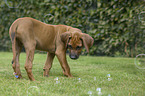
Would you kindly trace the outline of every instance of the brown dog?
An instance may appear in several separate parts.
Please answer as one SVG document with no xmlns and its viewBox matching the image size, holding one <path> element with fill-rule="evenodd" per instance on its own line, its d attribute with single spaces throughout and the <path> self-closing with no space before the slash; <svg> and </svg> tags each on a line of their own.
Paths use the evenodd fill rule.
<svg viewBox="0 0 145 96">
<path fill-rule="evenodd" d="M 23 17 L 25 18 L 20 18 L 15 21 L 14 22 L 11 26 L 9 30 L 9 34 L 12 42 L 12 46 L 13 56 L 12 66 L 16 75 L 19 77 L 17 78 L 22 78 L 21 72 L 20 70 L 19 57 L 22 47 L 23 46 L 24 46 L 26 53 L 26 59 L 25 68 L 27 72 L 29 79 L 33 81 L 35 80 L 32 73 L 32 61 L 33 63 L 34 53 L 35 49 L 46 51 L 48 52 L 47 55 L 47 59 L 44 67 L 44 71 L 43 76 L 49 76 L 49 72 L 51 68 L 53 60 L 53 59 L 55 56 L 56 55 L 60 63 L 63 70 L 63 74 L 69 77 L 72 77 L 69 66 L 66 59 L 66 53 L 67 47 L 69 50 L 69 55 L 71 59 L 78 59 L 79 56 L 84 45 L 86 49 L 88 53 L 89 52 L 89 48 L 93 45 L 93 41 L 94 41 L 92 37 L 86 34 L 81 32 L 79 29 L 64 25 L 52 25 L 46 24 L 37 20 L 27 17 Z"/>
</svg>

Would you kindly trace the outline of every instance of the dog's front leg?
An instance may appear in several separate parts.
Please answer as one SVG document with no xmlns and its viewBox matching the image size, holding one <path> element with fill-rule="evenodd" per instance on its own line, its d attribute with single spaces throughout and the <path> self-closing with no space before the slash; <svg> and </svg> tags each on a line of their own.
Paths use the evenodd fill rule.
<svg viewBox="0 0 145 96">
<path fill-rule="evenodd" d="M 58 59 L 63 70 L 63 74 L 68 77 L 73 77 L 70 72 L 70 68 L 67 62 L 66 57 L 66 52 L 64 51 L 59 51 L 59 53 L 58 51 L 56 55 Z"/>
<path fill-rule="evenodd" d="M 47 57 L 44 68 L 43 67 L 44 73 L 43 71 L 43 76 L 48 77 L 49 77 L 49 72 L 52 66 L 53 58 L 54 60 L 55 54 L 53 53 L 49 53 L 48 51 L 47 56 Z"/>
</svg>

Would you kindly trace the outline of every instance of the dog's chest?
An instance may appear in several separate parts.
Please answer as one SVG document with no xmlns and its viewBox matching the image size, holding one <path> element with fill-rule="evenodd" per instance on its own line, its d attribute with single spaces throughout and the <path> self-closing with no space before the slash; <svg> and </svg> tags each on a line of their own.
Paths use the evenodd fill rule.
<svg viewBox="0 0 145 96">
<path fill-rule="evenodd" d="M 50 38 L 52 39 L 48 38 L 44 39 L 46 38 L 42 39 L 36 39 L 36 49 L 44 51 L 51 52 L 51 53 L 56 51 L 54 50 L 56 49 L 55 46 L 55 38 Z"/>
</svg>

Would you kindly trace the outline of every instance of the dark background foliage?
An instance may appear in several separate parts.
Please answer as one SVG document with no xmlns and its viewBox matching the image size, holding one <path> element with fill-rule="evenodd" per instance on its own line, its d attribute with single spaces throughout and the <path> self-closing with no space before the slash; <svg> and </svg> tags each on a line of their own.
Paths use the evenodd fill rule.
<svg viewBox="0 0 145 96">
<path fill-rule="evenodd" d="M 94 46 L 91 48 L 90 55 L 97 55 L 120 56 L 129 56 L 133 57 L 139 54 L 145 53 L 145 1 L 143 0 L 1 0 L 0 3 L 0 51 L 11 51 L 11 44 L 8 32 L 10 26 L 15 19 L 22 17 L 31 17 L 46 23 L 53 24 L 63 24 L 67 25 L 81 29 L 84 33 L 86 33 L 90 35 L 94 38 L 95 42 L 94 41 Z M 82 53 L 85 54 L 85 52 Z"/>
</svg>

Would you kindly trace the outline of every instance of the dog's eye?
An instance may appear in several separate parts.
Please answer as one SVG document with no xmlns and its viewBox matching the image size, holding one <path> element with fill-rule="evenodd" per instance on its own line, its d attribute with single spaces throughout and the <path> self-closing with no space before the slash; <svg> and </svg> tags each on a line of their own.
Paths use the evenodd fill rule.
<svg viewBox="0 0 145 96">
<path fill-rule="evenodd" d="M 70 45 L 68 45 L 68 48 L 72 48 L 72 46 Z"/>
<path fill-rule="evenodd" d="M 81 46 L 77 46 L 76 49 L 78 50 L 82 48 Z"/>
</svg>

